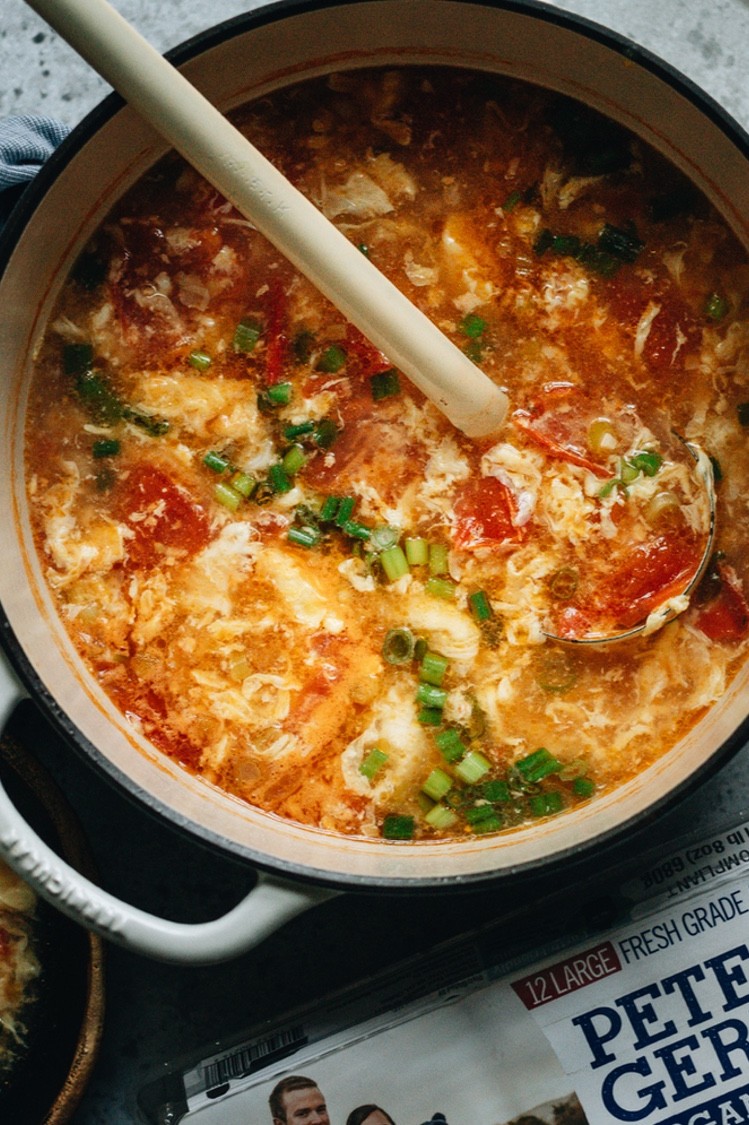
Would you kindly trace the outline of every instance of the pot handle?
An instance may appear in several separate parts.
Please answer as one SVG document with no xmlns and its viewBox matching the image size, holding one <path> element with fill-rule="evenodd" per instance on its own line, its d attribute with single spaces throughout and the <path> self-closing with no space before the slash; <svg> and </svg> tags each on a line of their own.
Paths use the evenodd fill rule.
<svg viewBox="0 0 749 1125">
<path fill-rule="evenodd" d="M 337 892 L 309 885 L 299 885 L 260 872 L 255 886 L 238 905 L 219 918 L 203 923 L 180 923 L 158 917 L 126 903 L 98 887 L 68 864 L 44 842 L 20 814 L 0 782 L 0 853 L 7 863 L 45 899 L 65 914 L 101 936 L 135 952 L 166 962 L 198 966 L 228 960 L 250 950 L 298 914 L 335 896 Z M 0 656 L 0 731 L 23 694 L 4 660 Z"/>
</svg>

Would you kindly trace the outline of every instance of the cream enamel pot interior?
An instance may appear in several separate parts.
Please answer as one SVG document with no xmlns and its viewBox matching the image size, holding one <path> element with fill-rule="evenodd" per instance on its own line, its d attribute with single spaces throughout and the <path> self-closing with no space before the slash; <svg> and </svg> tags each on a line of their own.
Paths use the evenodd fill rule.
<svg viewBox="0 0 749 1125">
<path fill-rule="evenodd" d="M 253 809 L 184 772 L 138 736 L 103 695 L 80 662 L 55 614 L 31 540 L 23 477 L 23 424 L 31 357 L 63 279 L 83 245 L 121 193 L 164 153 L 165 144 L 128 108 L 112 97 L 78 127 L 28 190 L 6 228 L 1 249 L 2 369 L 6 384 L 0 405 L 3 485 L 0 495 L 0 527 L 5 550 L 0 578 L 1 630 L 7 661 L 1 663 L 0 712 L 7 714 L 21 694 L 31 694 L 53 723 L 96 767 L 149 809 L 196 838 L 261 870 L 259 883 L 244 901 L 225 917 L 200 925 L 182 925 L 148 915 L 114 898 L 84 880 L 45 847 L 0 793 L 0 848 L 10 863 L 50 901 L 98 932 L 149 956 L 189 963 L 208 963 L 249 949 L 294 914 L 346 888 L 362 891 L 440 890 L 529 875 L 618 836 L 699 781 L 745 741 L 749 700 L 748 669 L 734 682 L 724 699 L 668 754 L 631 783 L 571 813 L 516 833 L 443 844 L 348 839 L 288 822 Z M 354 3 L 274 5 L 219 27 L 175 55 L 188 78 L 224 111 L 289 82 L 348 67 L 415 63 L 467 66 L 525 79 L 578 98 L 633 130 L 684 170 L 712 200 L 745 244 L 749 245 L 749 141 L 738 127 L 689 83 L 625 41 L 548 6 L 528 3 L 471 3 L 464 0 L 360 0 Z"/>
</svg>

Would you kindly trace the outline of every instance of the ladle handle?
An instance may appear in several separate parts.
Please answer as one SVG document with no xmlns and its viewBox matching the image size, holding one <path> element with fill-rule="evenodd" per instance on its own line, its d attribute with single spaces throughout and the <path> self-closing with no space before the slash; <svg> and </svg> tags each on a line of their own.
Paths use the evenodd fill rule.
<svg viewBox="0 0 749 1125">
<path fill-rule="evenodd" d="M 335 896 L 337 892 L 310 885 L 297 884 L 261 873 L 256 884 L 239 904 L 219 918 L 200 923 L 183 923 L 161 918 L 123 901 L 96 885 L 61 858 L 35 831 L 21 815 L 0 782 L 0 856 L 47 901 L 71 918 L 99 935 L 135 952 L 165 962 L 196 966 L 212 964 L 231 959 L 253 948 L 297 915 Z M 22 694 L 5 661 L 0 654 L 0 732 Z"/>
<path fill-rule="evenodd" d="M 375 267 L 338 229 L 235 129 L 233 125 L 104 0 L 27 0 L 30 6 L 93 66 L 124 98 L 263 233 L 343 314 L 435 403 L 454 425 L 473 438 L 499 430 L 507 411 L 507 396 Z"/>
</svg>

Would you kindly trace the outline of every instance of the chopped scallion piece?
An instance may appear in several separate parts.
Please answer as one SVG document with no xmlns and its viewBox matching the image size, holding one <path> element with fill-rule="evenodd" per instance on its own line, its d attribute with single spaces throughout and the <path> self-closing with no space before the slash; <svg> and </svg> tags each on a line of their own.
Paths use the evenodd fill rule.
<svg viewBox="0 0 749 1125">
<path fill-rule="evenodd" d="M 287 537 L 288 541 L 304 547 L 311 547 L 316 546 L 319 542 L 321 537 L 321 533 L 319 529 L 311 526 L 291 526 L 287 532 Z"/>
<path fill-rule="evenodd" d="M 479 590 L 469 595 L 468 601 L 470 610 L 474 618 L 478 622 L 482 622 L 490 619 L 493 615 L 492 607 L 487 594 L 484 590 Z"/>
<path fill-rule="evenodd" d="M 282 459 L 281 463 L 284 469 L 289 476 L 295 475 L 304 465 L 307 459 L 303 449 L 300 445 L 293 445 L 287 450 Z"/>
<path fill-rule="evenodd" d="M 569 566 L 564 566 L 553 573 L 549 579 L 549 591 L 554 598 L 561 601 L 568 601 L 574 597 L 579 585 L 579 574 L 576 568 Z"/>
<path fill-rule="evenodd" d="M 301 330 L 294 338 L 292 345 L 292 350 L 295 360 L 299 363 L 305 363 L 309 362 L 314 341 L 314 334 L 308 330 Z"/>
<path fill-rule="evenodd" d="M 562 765 L 546 748 L 542 747 L 524 758 L 517 761 L 514 766 L 526 782 L 536 783 L 553 773 L 558 772 Z"/>
<path fill-rule="evenodd" d="M 259 322 L 252 318 L 243 318 L 236 327 L 233 338 L 233 349 L 238 352 L 249 353 L 253 351 L 260 337 L 262 331 L 262 327 Z"/>
<path fill-rule="evenodd" d="M 255 478 L 244 472 L 239 471 L 234 473 L 230 481 L 231 486 L 245 498 L 249 498 L 253 491 L 256 485 Z"/>
<path fill-rule="evenodd" d="M 646 476 L 653 477 L 656 475 L 662 464 L 663 460 L 662 456 L 655 452 L 649 451 L 640 451 L 633 455 L 630 460 L 632 465 Z"/>
<path fill-rule="evenodd" d="M 316 364 L 316 369 L 328 373 L 337 373 L 345 365 L 347 358 L 346 351 L 338 345 L 333 344 L 324 349 Z"/>
<path fill-rule="evenodd" d="M 448 573 L 448 550 L 446 545 L 441 543 L 434 543 L 429 545 L 428 552 L 428 562 L 430 574 L 434 576 L 444 575 Z"/>
<path fill-rule="evenodd" d="M 564 807 L 564 799 L 562 795 L 559 791 L 554 790 L 530 796 L 528 804 L 531 814 L 537 817 L 541 817 L 554 814 L 560 812 Z"/>
<path fill-rule="evenodd" d="M 464 813 L 466 821 L 475 833 L 483 833 L 497 831 L 502 827 L 502 819 L 491 804 L 481 804 L 466 809 Z"/>
<path fill-rule="evenodd" d="M 388 755 L 376 746 L 369 751 L 362 761 L 359 767 L 359 772 L 369 780 L 373 780 L 376 775 L 388 760 Z"/>
<path fill-rule="evenodd" d="M 119 454 L 121 447 L 120 441 L 116 439 L 102 439 L 94 442 L 92 448 L 92 454 L 95 459 L 107 458 Z"/>
<path fill-rule="evenodd" d="M 415 640 L 414 636 L 410 629 L 404 627 L 390 629 L 385 637 L 382 648 L 382 655 L 387 663 L 397 665 L 409 662 L 413 659 Z"/>
<path fill-rule="evenodd" d="M 219 504 L 233 511 L 237 510 L 243 498 L 232 486 L 223 482 L 221 482 L 215 485 L 214 493 L 214 497 Z"/>
<path fill-rule="evenodd" d="M 467 749 L 462 741 L 458 731 L 454 728 L 447 728 L 437 733 L 435 740 L 437 746 L 445 760 L 449 762 L 455 762 L 460 760 L 465 754 Z"/>
<path fill-rule="evenodd" d="M 299 423 L 287 425 L 283 432 L 285 440 L 293 440 L 299 437 L 314 433 L 316 423 L 311 420 Z"/>
<path fill-rule="evenodd" d="M 324 522 L 328 522 L 334 520 L 339 508 L 341 502 L 339 497 L 332 496 L 327 496 L 323 501 L 320 511 L 320 519 Z"/>
<path fill-rule="evenodd" d="M 447 829 L 453 826 L 458 819 L 457 814 L 451 809 L 441 804 L 435 804 L 425 815 L 424 819 L 433 829 L 440 830 Z"/>
<path fill-rule="evenodd" d="M 441 708 L 425 707 L 420 709 L 417 715 L 417 721 L 424 726 L 440 726 L 443 719 Z"/>
<path fill-rule="evenodd" d="M 474 750 L 467 753 L 455 768 L 456 775 L 467 784 L 471 785 L 476 783 L 482 779 L 491 769 L 491 765 L 484 755 L 479 752 Z"/>
<path fill-rule="evenodd" d="M 385 839 L 398 840 L 404 840 L 413 838 L 415 828 L 413 816 L 390 814 L 384 818 L 382 826 L 382 835 Z"/>
<path fill-rule="evenodd" d="M 274 493 L 284 493 L 288 492 L 292 489 L 293 485 L 291 480 L 283 465 L 280 463 L 270 466 L 268 472 L 268 482 Z"/>
<path fill-rule="evenodd" d="M 93 346 L 88 343 L 69 343 L 63 349 L 63 370 L 66 375 L 80 375 L 91 370 L 93 366 L 94 355 Z"/>
<path fill-rule="evenodd" d="M 472 339 L 478 339 L 485 331 L 487 327 L 486 321 L 481 317 L 473 312 L 464 317 L 460 324 L 460 328 L 464 335 Z"/>
<path fill-rule="evenodd" d="M 356 504 L 356 498 L 347 496 L 340 499 L 334 521 L 340 528 L 352 517 Z"/>
<path fill-rule="evenodd" d="M 399 394 L 401 389 L 397 371 L 393 368 L 385 371 L 374 374 L 370 379 L 370 386 L 373 400 L 378 401 L 386 397 Z"/>
<path fill-rule="evenodd" d="M 323 418 L 318 422 L 314 431 L 314 443 L 321 449 L 330 449 L 337 439 L 339 431 L 335 422 L 329 418 Z"/>
<path fill-rule="evenodd" d="M 152 436 L 161 436 L 169 431 L 170 427 L 170 423 L 166 420 L 153 415 L 147 414 L 126 406 L 121 409 L 122 417 L 126 420 L 139 427 Z"/>
<path fill-rule="evenodd" d="M 199 350 L 193 350 L 188 357 L 188 363 L 197 370 L 204 371 L 210 367 L 212 362 L 211 358 L 206 352 Z"/>
<path fill-rule="evenodd" d="M 397 544 L 400 537 L 400 532 L 398 528 L 388 525 L 382 525 L 372 529 L 371 534 L 371 546 L 376 550 L 382 550 L 387 549 Z"/>
<path fill-rule="evenodd" d="M 440 687 L 446 673 L 448 665 L 448 660 L 442 655 L 427 650 L 422 660 L 419 672 L 421 681 Z"/>
<path fill-rule="evenodd" d="M 123 407 L 121 402 L 105 377 L 92 370 L 84 370 L 78 376 L 76 383 L 76 391 L 82 403 L 93 418 L 103 424 L 111 424 L 123 417 Z"/>
<path fill-rule="evenodd" d="M 428 683 L 422 682 L 417 686 L 416 697 L 417 702 L 431 708 L 443 708 L 447 699 L 448 694 L 446 690 Z"/>
<path fill-rule="evenodd" d="M 510 799 L 510 790 L 508 784 L 504 781 L 500 779 L 494 779 L 483 783 L 480 790 L 483 798 L 488 801 L 494 803 L 507 803 Z"/>
<path fill-rule="evenodd" d="M 595 783 L 590 779 L 586 777 L 576 777 L 572 783 L 572 790 L 575 796 L 586 799 L 591 797 L 595 791 Z"/>
<path fill-rule="evenodd" d="M 705 313 L 708 318 L 714 321 L 722 320 L 727 314 L 729 310 L 729 306 L 726 298 L 715 292 L 709 295 L 705 304 Z"/>
<path fill-rule="evenodd" d="M 454 598 L 455 594 L 455 585 L 447 579 L 440 577 L 432 576 L 425 584 L 425 591 L 430 595 L 448 600 Z"/>
<path fill-rule="evenodd" d="M 275 405 L 288 405 L 291 400 L 293 388 L 291 382 L 280 382 L 267 387 L 265 392 L 267 399 Z"/>
<path fill-rule="evenodd" d="M 404 542 L 404 547 L 407 560 L 411 566 L 427 564 L 429 547 L 426 539 L 422 538 L 406 538 Z"/>
<path fill-rule="evenodd" d="M 223 455 L 215 451 L 210 451 L 203 457 L 203 462 L 206 467 L 217 473 L 222 473 L 230 466 L 230 460 Z"/>
<path fill-rule="evenodd" d="M 644 247 L 644 243 L 638 238 L 633 226 L 625 230 L 606 223 L 598 234 L 598 247 L 605 252 L 625 262 L 634 263 Z"/>
<path fill-rule="evenodd" d="M 366 541 L 370 539 L 371 533 L 371 529 L 355 520 L 346 520 L 342 526 L 343 532 L 348 535 L 359 540 Z"/>
<path fill-rule="evenodd" d="M 379 559 L 384 572 L 389 581 L 394 582 L 409 573 L 409 566 L 405 554 L 400 546 L 395 545 L 380 552 Z"/>
<path fill-rule="evenodd" d="M 443 770 L 439 768 L 435 768 L 427 778 L 422 787 L 423 792 L 428 796 L 435 801 L 439 801 L 442 797 L 446 795 L 453 786 L 453 779 Z"/>
</svg>

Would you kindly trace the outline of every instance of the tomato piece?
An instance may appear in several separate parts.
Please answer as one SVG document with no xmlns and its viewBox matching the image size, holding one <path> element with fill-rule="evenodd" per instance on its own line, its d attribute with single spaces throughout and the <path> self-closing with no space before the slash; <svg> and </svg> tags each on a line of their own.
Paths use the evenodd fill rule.
<svg viewBox="0 0 749 1125">
<path fill-rule="evenodd" d="M 513 416 L 513 421 L 520 431 L 550 456 L 582 467 L 604 480 L 613 474 L 603 461 L 607 456 L 597 461 L 588 446 L 587 437 L 590 425 L 600 413 L 600 403 L 594 406 L 585 399 L 573 384 L 558 384 L 548 389 L 543 396 L 528 409 L 518 409 Z M 623 437 L 632 420 L 619 419 Z"/>
<path fill-rule="evenodd" d="M 354 325 L 348 325 L 344 347 L 348 355 L 356 360 L 358 373 L 367 377 L 388 370 L 393 366 L 382 352 L 377 349 Z"/>
<path fill-rule="evenodd" d="M 640 280 L 623 272 L 607 284 L 606 297 L 615 316 L 634 336 L 643 317 L 650 321 L 642 342 L 641 358 L 650 369 L 660 375 L 681 371 L 684 359 L 698 350 L 702 336 L 702 325 L 668 278 L 661 277 L 644 295 Z"/>
<path fill-rule="evenodd" d="M 519 527 L 513 522 L 518 510 L 513 491 L 495 476 L 471 478 L 459 488 L 453 503 L 456 520 L 452 533 L 456 548 L 469 549 L 523 541 L 527 534 L 527 527 Z"/>
<path fill-rule="evenodd" d="M 268 313 L 266 355 L 266 382 L 269 387 L 283 381 L 289 348 L 285 291 L 277 281 L 271 286 Z"/>
<path fill-rule="evenodd" d="M 739 641 L 749 635 L 749 607 L 735 571 L 727 565 L 719 563 L 717 568 L 720 579 L 720 586 L 718 592 L 697 615 L 695 623 L 697 628 L 712 641 L 727 643 Z"/>
<path fill-rule="evenodd" d="M 211 539 L 210 522 L 207 513 L 193 498 L 186 489 L 177 483 L 164 471 L 151 463 L 140 463 L 131 469 L 123 486 L 117 505 L 122 518 L 130 527 L 132 534 L 127 543 L 129 564 L 138 567 L 151 566 L 165 550 L 174 549 L 193 555 L 203 548 Z"/>
</svg>

